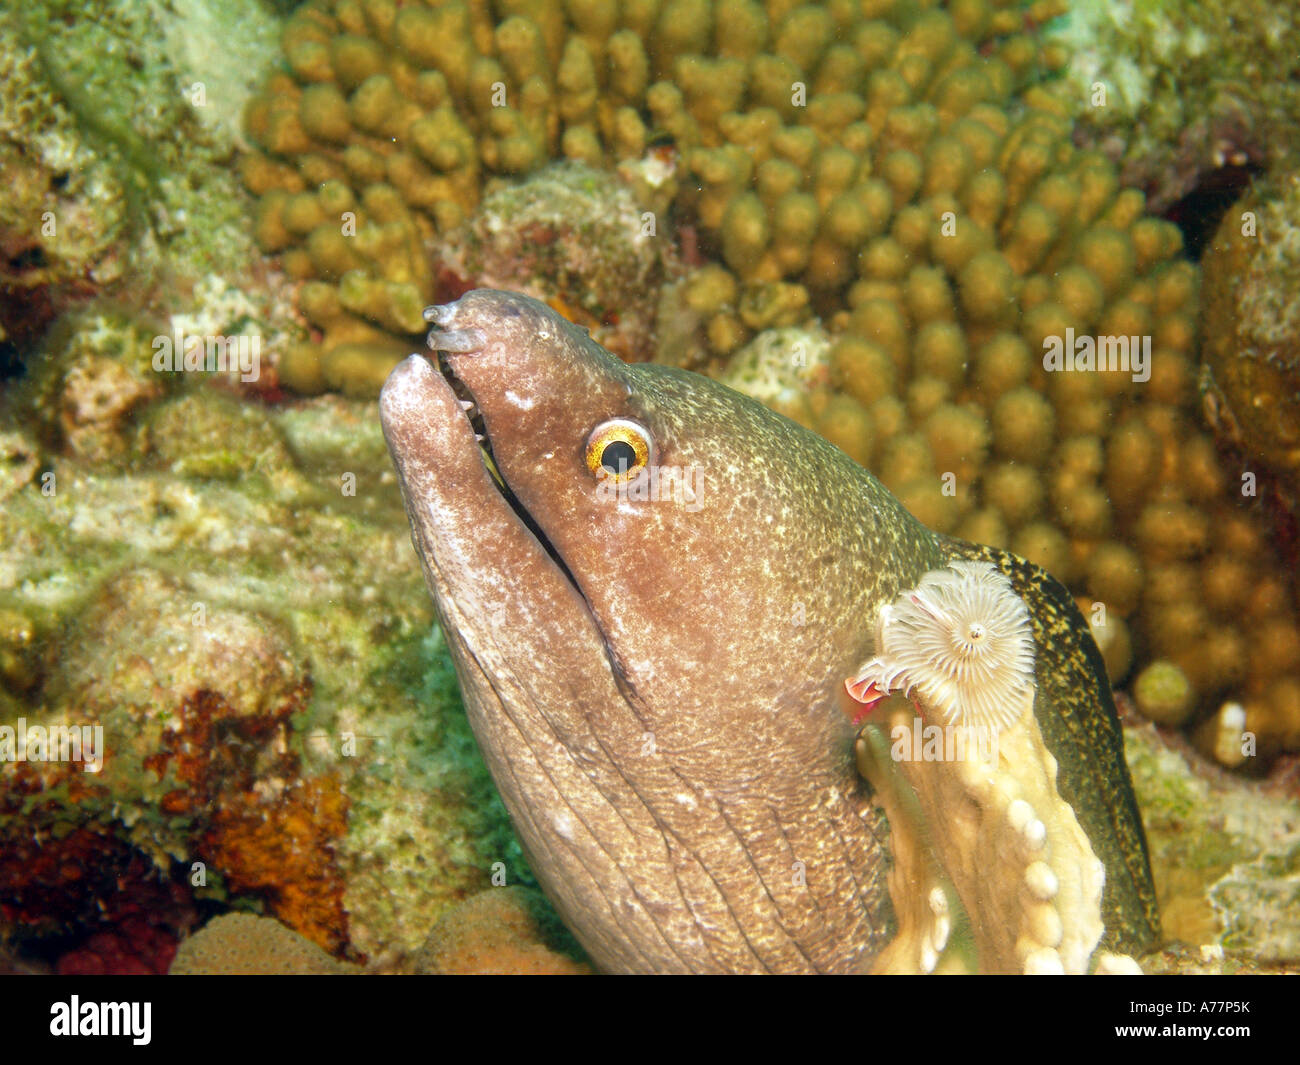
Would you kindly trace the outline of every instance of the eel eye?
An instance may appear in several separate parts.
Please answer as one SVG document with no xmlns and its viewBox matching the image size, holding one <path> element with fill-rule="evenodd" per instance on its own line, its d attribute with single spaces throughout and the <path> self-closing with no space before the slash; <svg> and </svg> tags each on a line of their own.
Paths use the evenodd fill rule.
<svg viewBox="0 0 1300 1065">
<path fill-rule="evenodd" d="M 610 477 L 619 483 L 628 481 L 651 464 L 653 456 L 653 441 L 649 432 L 644 426 L 628 419 L 612 419 L 597 425 L 587 437 L 586 458 L 589 469 L 599 479 Z"/>
</svg>

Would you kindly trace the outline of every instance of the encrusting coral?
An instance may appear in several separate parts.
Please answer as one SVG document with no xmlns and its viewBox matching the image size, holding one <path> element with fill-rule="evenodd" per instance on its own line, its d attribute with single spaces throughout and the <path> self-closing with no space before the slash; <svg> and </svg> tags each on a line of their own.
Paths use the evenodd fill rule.
<svg viewBox="0 0 1300 1065">
<path fill-rule="evenodd" d="M 583 975 L 592 969 L 569 956 L 578 950 L 538 892 L 517 886 L 485 889 L 448 910 L 434 927 L 425 945 L 402 970 L 428 974 Z M 213 919 L 202 929 L 182 940 L 168 971 L 170 975 L 343 975 L 363 973 L 362 967 L 337 960 L 314 943 L 271 918 L 231 912 Z M 393 970 L 376 968 L 375 973 Z"/>
<path fill-rule="evenodd" d="M 614 174 L 575 160 L 545 167 L 516 182 L 502 183 L 487 193 L 465 226 L 459 227 L 437 250 L 440 274 L 449 285 L 453 278 L 472 279 L 476 287 L 509 288 L 542 299 L 585 327 L 600 344 L 631 361 L 642 361 L 654 355 L 660 287 L 679 270 L 670 260 L 672 243 L 658 238 L 627 184 Z"/>
<path fill-rule="evenodd" d="M 589 975 L 590 967 L 569 957 L 579 949 L 559 923 L 539 892 L 516 886 L 487 888 L 451 909 L 439 920 L 413 962 L 417 973 L 447 975 L 507 974 L 520 975 Z"/>
<path fill-rule="evenodd" d="M 68 323 L 5 410 L 0 440 L 13 458 L 0 515 L 0 943 L 45 953 L 62 948 L 55 967 L 71 972 L 164 971 L 179 936 L 214 904 L 253 904 L 326 949 L 382 964 L 416 951 L 443 910 L 486 883 L 495 862 L 517 883 L 529 877 L 468 731 L 429 605 L 406 553 L 407 525 L 399 500 L 381 476 L 385 445 L 371 407 L 333 395 L 280 406 L 236 401 L 223 386 L 176 380 L 126 415 L 97 419 L 85 440 L 67 434 L 62 415 L 82 387 L 72 370 L 90 360 L 120 368 L 122 381 L 147 381 L 148 344 L 131 343 L 140 325 L 95 310 Z M 98 773 L 71 762 L 15 761 L 15 736 L 72 724 L 103 729 Z"/>
<path fill-rule="evenodd" d="M 76 0 L 35 0 L 0 10 L 0 181 L 7 192 L 0 205 L 0 339 L 13 343 L 21 360 L 55 315 L 93 295 L 112 291 L 130 301 L 157 295 L 158 283 L 191 282 L 210 272 L 244 274 L 256 266 L 257 249 L 246 224 L 249 205 L 230 162 L 241 139 L 239 117 L 249 92 L 246 70 L 265 66 L 275 49 L 276 20 L 259 0 L 196 0 L 181 4 L 128 0 L 99 6 L 91 19 Z M 224 61 L 213 64 L 206 41 L 221 40 Z"/>
<path fill-rule="evenodd" d="M 217 917 L 201 930 L 182 941 L 169 970 L 170 975 L 344 975 L 361 971 L 359 967 L 338 961 L 314 943 L 270 918 L 243 913 L 231 913 Z"/>
<path fill-rule="evenodd" d="M 1293 512 L 1300 513 L 1300 298 L 1300 178 L 1293 174 L 1285 180 L 1262 183 L 1226 213 L 1203 259 L 1204 282 L 1203 323 L 1204 386 L 1208 394 L 1210 415 L 1224 438 L 1264 464 L 1257 476 L 1278 475 L 1282 480 L 1282 491 Z"/>
<path fill-rule="evenodd" d="M 424 249 L 446 244 L 478 207 L 493 179 L 525 176 L 562 157 L 621 172 L 693 269 L 668 295 L 696 331 L 660 320 L 660 359 L 728 375 L 726 359 L 765 330 L 802 326 L 816 314 L 830 335 L 829 380 L 800 372 L 750 384 L 781 410 L 819 429 L 876 472 L 913 513 L 937 530 L 1014 549 L 1063 579 L 1088 610 L 1116 682 L 1159 656 L 1179 665 L 1193 687 L 1194 716 L 1213 712 L 1226 696 L 1245 700 L 1262 755 L 1288 748 L 1294 729 L 1286 696 L 1300 680 L 1295 606 L 1260 515 L 1200 424 L 1196 391 L 1197 276 L 1174 225 L 1145 215 L 1143 193 L 1122 187 L 1108 158 L 1072 144 L 1073 118 L 1087 101 L 1047 75 L 1064 64 L 1068 50 L 1031 32 L 1060 9 L 1044 2 L 1023 11 L 975 0 L 943 10 L 888 0 L 815 6 L 728 0 L 509 4 L 318 0 L 299 9 L 284 28 L 286 66 L 248 106 L 246 127 L 260 149 L 242 159 L 245 182 L 260 198 L 258 239 L 302 285 L 300 306 L 320 336 L 281 364 L 296 387 L 371 390 L 423 325 L 417 313 L 443 283 Z M 1111 353 L 1115 368 L 1044 364 L 1051 343 L 1076 353 L 1075 337 Z M 1235 576 L 1245 602 L 1221 594 Z"/>
<path fill-rule="evenodd" d="M 1234 184 L 1260 168 L 1280 174 L 1294 168 L 1294 151 L 1300 131 L 1300 85 L 1277 72 L 1291 69 L 1300 44 L 1300 26 L 1294 6 L 1255 0 L 1071 0 L 1068 14 L 1045 29 L 1050 39 L 1068 49 L 1071 59 L 1067 75 L 1088 105 L 1080 116 L 1078 139 L 1103 150 L 1119 164 L 1124 183 L 1146 190 L 1156 210 L 1165 210 L 1190 193 L 1231 194 Z"/>
</svg>

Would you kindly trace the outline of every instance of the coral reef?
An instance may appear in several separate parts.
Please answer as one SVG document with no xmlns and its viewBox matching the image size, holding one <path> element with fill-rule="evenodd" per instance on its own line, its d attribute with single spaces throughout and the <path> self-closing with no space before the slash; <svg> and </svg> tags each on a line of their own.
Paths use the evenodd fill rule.
<svg viewBox="0 0 1300 1065">
<path fill-rule="evenodd" d="M 160 969 L 165 953 L 195 920 L 195 908 L 251 899 L 289 927 L 329 950 L 382 963 L 418 949 L 443 909 L 486 884 L 495 862 L 518 884 L 530 876 L 476 753 L 418 575 L 409 565 L 407 529 L 375 419 L 366 406 L 332 397 L 286 407 L 237 402 L 220 380 L 187 374 L 163 388 L 139 363 L 151 354 L 136 318 L 78 317 L 106 323 L 89 350 L 84 329 L 70 327 L 8 404 L 8 418 L 41 427 L 41 443 L 7 426 L 16 460 L 0 530 L 0 725 L 102 727 L 104 763 L 98 774 L 66 761 L 0 764 L 0 937 L 37 956 L 65 943 L 67 971 Z M 93 449 L 64 432 L 60 413 L 87 351 L 155 387 L 119 416 L 99 420 Z M 98 908 L 100 876 L 118 904 Z M 190 304 L 189 321 L 203 321 L 203 308 Z"/>
<path fill-rule="evenodd" d="M 1125 187 L 1104 151 L 1074 146 L 1075 120 L 1089 100 L 1061 71 L 1091 15 L 1052 24 L 1064 37 L 1032 31 L 1062 12 L 1047 2 L 1021 12 L 978 1 L 943 12 L 882 0 L 867 9 L 685 0 L 612 11 L 586 5 L 492 12 L 485 5 L 318 1 L 299 8 L 284 30 L 287 73 L 276 74 L 247 108 L 247 128 L 261 150 L 243 158 L 244 180 L 259 198 L 259 241 L 303 284 L 300 306 L 321 335 L 294 356 L 295 381 L 366 391 L 402 347 L 391 335 L 423 328 L 415 312 L 439 286 L 438 263 L 423 250 L 443 244 L 477 210 L 492 178 L 529 176 L 557 157 L 620 171 L 692 272 L 665 292 L 658 314 L 659 360 L 704 368 L 744 387 L 762 358 L 765 399 L 866 462 L 917 517 L 938 530 L 1013 549 L 1055 573 L 1085 602 L 1115 682 L 1160 657 L 1176 664 L 1192 686 L 1192 724 L 1211 716 L 1228 696 L 1245 702 L 1263 759 L 1290 747 L 1291 692 L 1300 681 L 1296 606 L 1269 545 L 1271 515 L 1237 490 L 1236 471 L 1201 427 L 1196 396 L 1197 276 L 1173 224 L 1147 216 L 1142 192 Z M 830 334 L 829 383 L 796 361 L 785 371 L 748 348 L 733 368 L 727 361 L 763 330 L 802 327 L 817 313 Z M 1124 369 L 1049 372 L 1044 346 L 1071 337 L 1140 338 Z M 1176 47 L 1216 49 L 1193 30 Z M 1226 588 L 1254 588 L 1243 607 Z M 1151 62 L 1176 54 L 1159 44 Z"/>
<path fill-rule="evenodd" d="M 0 12 L 0 76 L 6 87 L 0 102 L 0 177 L 7 192 L 0 210 L 0 336 L 23 350 L 64 307 L 103 291 L 147 294 L 163 277 L 193 281 L 207 273 L 246 270 L 255 262 L 255 247 L 246 228 L 247 202 L 228 163 L 242 137 L 237 124 L 248 92 L 243 72 L 266 67 L 275 46 L 275 23 L 257 0 L 170 4 L 155 0 L 130 0 L 106 6 L 91 19 L 71 0 L 43 0 Z M 213 64 L 202 41 L 221 39 L 224 62 Z"/>
<path fill-rule="evenodd" d="M 36 444 L 29 434 L 16 428 L 0 431 L 0 501 L 26 486 L 35 475 L 39 464 L 39 452 Z"/>
<path fill-rule="evenodd" d="M 336 960 L 314 943 L 270 918 L 243 913 L 230 913 L 218 917 L 181 943 L 168 970 L 171 975 L 343 975 L 360 972 L 360 967 Z"/>
<path fill-rule="evenodd" d="M 48 449 L 64 450 L 88 462 L 103 462 L 126 455 L 129 427 L 136 411 L 164 394 L 170 381 L 152 370 L 152 330 L 123 310 L 93 307 L 62 315 L 43 339 L 18 389 L 15 406 L 30 412 L 28 420 Z"/>
<path fill-rule="evenodd" d="M 435 924 L 426 943 L 398 970 L 441 975 L 589 975 L 591 967 L 572 958 L 579 950 L 539 892 L 517 886 L 487 889 L 450 908 Z M 368 969 L 337 960 L 314 943 L 271 918 L 232 912 L 212 920 L 204 928 L 181 941 L 169 970 L 171 975 L 289 974 L 310 975 L 344 975 L 395 970 L 372 967 Z"/>
<path fill-rule="evenodd" d="M 1296 498 L 1293 309 L 1296 114 L 1294 13 L 1272 4 L 1156 2 L 1056 5 L 967 0 L 942 12 L 889 0 L 809 6 L 729 0 L 505 4 L 314 0 L 279 27 L 255 0 L 123 0 L 88 19 L 68 0 L 0 11 L 0 339 L 30 366 L 0 430 L 0 723 L 102 723 L 110 756 L 100 775 L 34 763 L 0 766 L 0 970 L 31 947 L 62 972 L 161 971 L 202 907 L 252 899 L 300 934 L 381 965 L 409 958 L 448 908 L 485 886 L 493 861 L 527 883 L 521 854 L 474 750 L 417 574 L 371 408 L 333 396 L 272 410 L 230 396 L 330 389 L 369 396 L 423 326 L 421 307 L 470 283 L 531 288 L 625 354 L 705 369 L 820 432 L 874 471 L 929 525 L 1028 554 L 1071 584 L 1117 685 L 1127 681 L 1142 715 L 1188 732 L 1221 764 L 1257 770 L 1277 753 L 1300 751 L 1300 634 L 1268 492 Z M 1128 737 L 1170 935 L 1293 964 L 1294 805 L 1257 785 L 1188 768 L 1196 759 L 1140 725 Z M 1178 258 L 1178 237 L 1143 209 L 1162 209 L 1223 172 L 1267 168 L 1271 179 L 1229 215 L 1206 261 L 1202 316 L 1209 406 L 1226 458 L 1200 426 L 1194 383 L 1196 271 Z M 441 924 L 426 964 L 450 972 L 471 955 L 505 966 L 568 965 L 538 946 L 513 889 L 492 889 Z M 260 381 L 201 390 L 150 371 L 150 339 L 173 332 L 259 334 L 268 342 Z M 1043 372 L 1041 343 L 1065 330 L 1153 337 L 1152 378 Z M 228 287 L 258 248 L 279 256 L 313 336 L 286 347 L 282 308 Z M 241 916 L 208 926 L 269 944 L 261 965 L 338 966 L 276 921 Z M 286 66 L 249 103 L 250 79 L 279 50 Z M 247 956 L 235 943 L 192 966 L 207 971 Z M 55 321 L 62 310 L 106 292 L 121 298 Z M 259 148 L 231 166 L 244 124 Z M 1260 472 L 1260 497 L 1242 496 L 1240 473 Z M 201 42 L 217 38 L 228 58 L 214 65 Z M 1087 106 L 1096 80 L 1109 88 L 1105 107 Z M 191 883 L 191 862 L 206 863 L 207 885 Z"/>
<path fill-rule="evenodd" d="M 51 840 L 36 850 L 59 858 L 58 870 L 72 860 L 71 846 L 92 865 L 86 846 L 57 828 L 68 823 L 107 826 L 106 836 L 127 842 L 164 870 L 186 858 L 203 863 L 228 891 L 256 894 L 296 927 L 335 949 L 346 939 L 340 880 L 331 845 L 344 831 L 346 805 L 333 778 L 298 780 L 298 756 L 285 748 L 290 723 L 303 709 L 310 683 L 289 656 L 279 627 L 265 617 L 208 604 L 193 591 L 154 569 L 130 568 L 107 580 L 46 647 L 52 663 L 23 720 L 27 729 L 63 725 L 98 730 L 102 769 L 85 773 L 81 764 L 22 762 L 6 765 L 4 859 L 7 864 L 48 832 Z M 39 912 L 53 884 L 35 873 L 39 863 L 28 862 L 26 881 L 9 892 L 9 903 Z"/>
<path fill-rule="evenodd" d="M 1183 944 L 1222 959 L 1227 950 L 1233 968 L 1300 963 L 1300 911 L 1296 906 L 1296 857 L 1300 843 L 1300 803 L 1296 801 L 1293 776 L 1267 783 L 1246 780 L 1207 764 L 1182 738 L 1158 731 L 1154 726 L 1133 724 L 1125 729 L 1126 754 L 1143 814 L 1166 944 Z M 1143 958 L 1147 972 L 1170 970 Z M 1174 970 L 1189 971 L 1186 961 L 1179 961 Z"/>
<path fill-rule="evenodd" d="M 103 825 L 95 823 L 89 810 L 74 809 L 57 794 L 43 802 L 38 793 L 40 784 L 30 773 L 19 779 L 7 774 L 0 806 L 0 924 L 4 939 L 25 947 L 39 946 L 47 940 L 77 943 L 66 958 L 70 966 L 81 970 L 95 965 L 90 959 L 111 952 L 118 958 L 156 971 L 157 959 L 174 947 L 178 936 L 194 923 L 193 901 L 188 891 L 159 870 L 151 859 Z M 61 786 L 75 795 L 75 777 Z M 95 934 L 107 937 L 95 943 Z"/>
<path fill-rule="evenodd" d="M 571 957 L 580 951 L 538 892 L 519 887 L 488 888 L 445 913 L 414 960 L 416 972 L 445 975 L 573 975 L 590 974 L 591 968 Z"/>
<path fill-rule="evenodd" d="M 177 939 L 156 927 L 154 922 L 141 917 L 129 917 L 117 923 L 114 931 L 95 933 L 79 947 L 59 959 L 57 972 L 61 975 L 166 975 L 177 950 Z"/>
<path fill-rule="evenodd" d="M 1066 15 L 1046 26 L 1046 36 L 1066 49 L 1072 58 L 1067 73 L 1075 99 L 1087 103 L 1079 117 L 1078 139 L 1105 152 L 1119 164 L 1123 182 L 1146 191 L 1151 207 L 1162 212 L 1199 189 L 1231 199 L 1233 186 L 1251 170 L 1291 170 L 1295 145 L 1300 141 L 1300 87 L 1284 72 L 1293 71 L 1300 46 L 1300 27 L 1293 7 L 1264 0 L 1072 0 Z"/>
<path fill-rule="evenodd" d="M 292 379 L 315 385 L 366 387 L 354 364 L 391 359 L 394 335 L 420 332 L 419 308 L 431 301 L 439 277 L 423 246 L 454 231 L 476 209 L 492 175 L 523 176 L 558 157 L 621 170 L 665 242 L 672 212 L 745 284 L 742 314 L 708 326 L 712 343 L 729 352 L 756 330 L 805 317 L 811 292 L 840 291 L 851 278 L 850 261 L 883 231 L 903 187 L 882 183 L 861 160 L 888 111 L 901 111 L 879 158 L 904 185 L 939 115 L 922 99 L 943 92 L 949 119 L 989 105 L 1049 61 L 1020 29 L 1022 14 L 1002 2 L 967 4 L 954 18 L 878 4 L 869 19 L 847 4 L 825 8 L 691 0 L 614 10 L 601 5 L 506 7 L 497 22 L 486 4 L 314 0 L 295 10 L 282 35 L 287 72 L 274 74 L 245 112 L 248 134 L 261 149 L 240 162 L 245 183 L 259 199 L 257 239 L 295 277 L 304 280 L 301 309 L 321 334 L 317 345 L 293 355 Z M 959 183 L 976 161 L 954 140 L 944 156 L 948 183 Z M 976 61 L 976 47 L 999 38 L 988 73 Z M 624 290 L 618 303 L 632 305 L 645 295 Z"/>
<path fill-rule="evenodd" d="M 29 341 L 52 319 L 59 304 L 121 279 L 123 267 L 119 244 L 127 225 L 125 197 L 107 161 L 100 158 L 80 134 L 74 116 L 58 103 L 58 93 L 46 81 L 38 54 L 26 44 L 22 23 L 11 8 L 0 14 L 0 76 L 7 89 L 0 99 L 0 173 L 7 192 L 0 210 L 0 340 Z"/>
<path fill-rule="evenodd" d="M 809 401 L 810 394 L 828 384 L 830 339 L 819 325 L 764 330 L 732 356 L 718 378 L 724 384 L 754 398 L 808 428 L 817 428 L 818 420 Z M 842 426 L 838 434 L 839 438 L 828 437 L 865 466 L 871 449 L 869 438 L 854 442 L 851 427 Z"/>
<path fill-rule="evenodd" d="M 1158 660 L 1145 667 L 1133 683 L 1133 697 L 1138 711 L 1149 720 L 1168 726 L 1175 727 L 1181 725 L 1192 711 L 1193 688 L 1181 669 L 1172 662 Z"/>
<path fill-rule="evenodd" d="M 1221 437 L 1264 466 L 1258 473 L 1281 476 L 1285 497 L 1293 512 L 1300 513 L 1300 298 L 1300 176 L 1294 174 L 1259 184 L 1225 215 L 1203 258 L 1202 348 L 1207 409 Z"/>
<path fill-rule="evenodd" d="M 516 182 L 503 182 L 488 191 L 468 221 L 434 250 L 445 288 L 508 288 L 540 298 L 590 330 L 594 340 L 625 358 L 643 362 L 655 353 L 659 289 L 675 271 L 666 253 L 671 243 L 659 238 L 624 182 L 613 173 L 572 161 L 541 169 Z"/>
</svg>

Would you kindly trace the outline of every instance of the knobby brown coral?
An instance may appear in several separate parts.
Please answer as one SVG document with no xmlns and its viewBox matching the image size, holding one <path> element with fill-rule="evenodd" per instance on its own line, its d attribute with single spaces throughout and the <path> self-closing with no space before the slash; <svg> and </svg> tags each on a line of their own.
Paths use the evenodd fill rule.
<svg viewBox="0 0 1300 1065">
<path fill-rule="evenodd" d="M 937 4 L 846 0 L 816 6 L 746 0 L 608 0 L 397 3 L 393 0 L 315 0 L 296 11 L 283 33 L 286 64 L 248 108 L 247 129 L 260 148 L 243 159 L 244 180 L 259 196 L 258 239 L 302 285 L 299 303 L 320 341 L 289 356 L 281 369 L 299 388 L 373 389 L 423 325 L 418 311 L 435 296 L 436 273 L 425 251 L 473 213 L 491 178 L 525 175 L 559 156 L 625 171 L 667 235 L 676 231 L 706 263 L 688 278 L 678 305 L 697 322 L 702 352 L 661 351 L 660 358 L 715 367 L 757 333 L 820 316 L 833 335 L 828 384 L 813 381 L 804 400 L 782 403 L 876 472 L 927 525 L 1016 550 L 1065 580 L 1084 601 L 1117 683 L 1133 664 L 1167 659 L 1184 672 L 1202 714 L 1239 697 L 1263 753 L 1294 747 L 1300 647 L 1292 594 L 1255 508 L 1201 426 L 1195 387 L 1197 277 L 1173 225 L 1145 216 L 1142 193 L 1121 188 L 1110 161 L 1072 145 L 1072 104 L 1043 75 L 1066 56 L 1022 29 L 1056 12 L 1047 2 L 1025 10 L 982 0 Z M 1110 370 L 1073 359 L 1079 340 L 1115 360 Z M 1053 343 L 1072 361 L 1044 364 Z"/>
</svg>

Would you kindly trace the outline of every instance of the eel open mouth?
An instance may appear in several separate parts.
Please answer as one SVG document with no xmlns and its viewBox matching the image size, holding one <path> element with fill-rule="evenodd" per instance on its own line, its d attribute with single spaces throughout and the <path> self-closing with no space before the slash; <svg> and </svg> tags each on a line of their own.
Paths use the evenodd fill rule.
<svg viewBox="0 0 1300 1065">
<path fill-rule="evenodd" d="M 427 343 L 436 367 L 455 392 L 462 409 L 470 421 L 490 472 L 503 489 L 504 483 L 491 450 L 480 408 L 471 391 L 453 372 L 447 359 L 448 354 L 474 354 L 483 350 L 487 344 L 487 336 L 480 329 L 443 329 L 439 327 L 449 324 L 455 309 L 455 304 L 429 306 L 424 312 L 424 318 L 435 324 L 427 336 Z"/>
<path fill-rule="evenodd" d="M 430 360 L 453 391 L 474 433 L 484 465 L 499 493 L 518 519 L 530 532 L 574 590 L 600 636 L 615 683 L 632 705 L 640 705 L 641 701 L 620 656 L 611 643 L 580 583 L 554 544 L 528 509 L 519 499 L 503 472 L 494 450 L 492 438 L 479 400 L 465 382 L 457 376 L 448 356 L 462 355 L 472 357 L 489 347 L 488 335 L 479 328 L 449 328 L 457 315 L 457 304 L 431 306 L 425 310 L 425 319 L 434 324 L 427 338 Z"/>
<path fill-rule="evenodd" d="M 568 566 L 538 523 L 512 489 L 501 470 L 495 454 L 482 410 L 472 391 L 455 373 L 446 356 L 457 354 L 472 355 L 483 350 L 488 343 L 485 334 L 480 329 L 440 330 L 436 325 L 427 338 L 431 361 L 452 389 L 473 431 L 485 466 L 495 486 L 517 517 L 534 536 L 580 596 L 582 590 Z M 449 305 L 429 307 L 425 313 L 426 319 L 436 322 L 446 321 L 453 308 Z"/>
<path fill-rule="evenodd" d="M 437 334 L 431 333 L 429 339 L 432 350 L 431 360 L 456 395 L 462 410 L 471 424 L 478 444 L 490 473 L 500 486 L 504 487 L 487 434 L 485 422 L 477 402 L 467 385 L 455 375 L 448 362 L 446 349 L 435 347 L 434 342 Z"/>
</svg>

